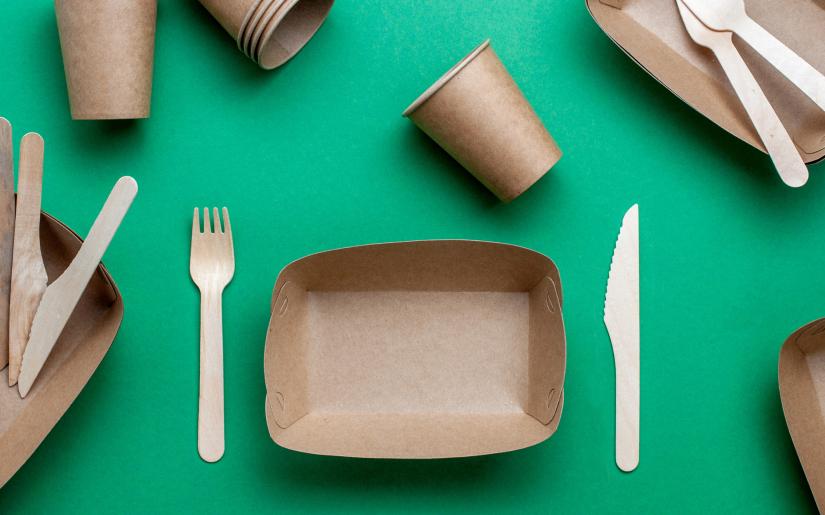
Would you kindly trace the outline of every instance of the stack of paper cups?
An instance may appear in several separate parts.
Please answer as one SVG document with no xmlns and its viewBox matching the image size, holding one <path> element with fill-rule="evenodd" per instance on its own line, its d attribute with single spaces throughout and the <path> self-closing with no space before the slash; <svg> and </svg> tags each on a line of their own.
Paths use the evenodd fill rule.
<svg viewBox="0 0 825 515">
<path fill-rule="evenodd" d="M 75 119 L 125 119 L 146 118 L 150 115 L 157 0 L 54 0 L 72 116 Z"/>
<path fill-rule="evenodd" d="M 510 201 L 525 191 L 546 173 L 561 157 L 562 153 L 491 47 L 488 40 L 473 51 L 427 90 L 403 113 L 448 152 L 501 200 Z"/>
<path fill-rule="evenodd" d="M 265 69 L 273 69 L 283 64 L 299 52 L 318 30 L 326 18 L 335 0 L 200 0 L 201 4 L 218 20 L 228 33 L 236 39 L 239 49 Z"/>
</svg>

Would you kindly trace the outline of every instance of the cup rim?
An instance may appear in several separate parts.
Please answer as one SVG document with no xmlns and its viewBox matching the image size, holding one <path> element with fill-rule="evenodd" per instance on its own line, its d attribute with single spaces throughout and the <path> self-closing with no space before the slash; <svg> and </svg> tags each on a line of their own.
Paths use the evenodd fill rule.
<svg viewBox="0 0 825 515">
<path fill-rule="evenodd" d="M 245 15 L 240 27 L 236 40 L 238 48 L 245 54 L 247 53 L 246 49 L 249 33 L 248 29 L 256 24 L 260 16 L 259 11 L 261 11 L 261 6 L 266 4 L 267 0 L 256 0 Z"/>
<path fill-rule="evenodd" d="M 250 57 L 257 63 L 259 63 L 259 59 L 263 49 L 271 36 L 286 16 L 301 0 L 280 0 L 278 6 L 266 22 L 260 24 L 261 31 L 250 49 Z"/>
<path fill-rule="evenodd" d="M 284 0 L 283 4 L 269 23 L 258 41 L 258 46 L 256 50 L 254 56 L 255 61 L 264 69 L 274 69 L 288 61 L 298 53 L 313 37 L 324 23 L 334 3 L 334 0 Z M 294 52 L 290 53 L 286 59 L 270 64 L 262 62 L 262 57 L 266 48 L 269 44 L 271 39 L 283 22 L 289 15 L 300 3 L 305 1 L 312 1 L 325 3 L 321 17 L 317 20 L 312 29 L 303 34 L 303 41 Z"/>
<path fill-rule="evenodd" d="M 247 43 L 247 50 L 246 55 L 257 62 L 257 51 L 263 36 L 271 22 L 277 18 L 283 7 L 291 1 L 299 1 L 297 0 L 270 0 L 268 4 L 264 9 L 262 15 L 258 20 L 250 32 L 250 36 Z"/>
<path fill-rule="evenodd" d="M 483 51 L 490 46 L 491 40 L 488 38 L 451 68 L 434 83 L 421 94 L 402 114 L 404 117 L 408 117 L 444 86 L 477 57 Z"/>
</svg>

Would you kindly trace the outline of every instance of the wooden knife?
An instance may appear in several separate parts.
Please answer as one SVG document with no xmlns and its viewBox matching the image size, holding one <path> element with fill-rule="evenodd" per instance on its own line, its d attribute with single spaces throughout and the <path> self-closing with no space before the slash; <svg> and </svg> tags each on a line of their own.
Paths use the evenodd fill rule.
<svg viewBox="0 0 825 515">
<path fill-rule="evenodd" d="M 22 359 L 33 318 L 47 285 L 48 279 L 42 257 L 39 234 L 44 151 L 44 140 L 36 132 L 24 135 L 20 145 L 20 156 L 17 203 L 11 275 L 9 333 L 9 387 L 17 384 Z"/>
<path fill-rule="evenodd" d="M 609 274 L 604 311 L 604 319 L 613 348 L 616 373 L 616 463 L 621 470 L 631 473 L 638 465 L 639 457 L 640 381 L 640 315 L 639 292 L 639 244 L 638 205 L 633 205 L 625 215 L 614 251 Z"/>
<path fill-rule="evenodd" d="M 14 199 L 14 175 L 12 129 L 10 123 L 4 118 L 0 117 L 0 371 L 8 364 L 9 338 L 9 306 L 15 210 Z"/>
<path fill-rule="evenodd" d="M 130 177 L 122 177 L 115 185 L 77 254 L 63 274 L 48 286 L 42 298 L 32 323 L 30 335 L 23 358 L 18 385 L 19 392 L 23 398 L 27 395 L 78 302 L 137 193 L 138 187 L 136 181 Z"/>
</svg>

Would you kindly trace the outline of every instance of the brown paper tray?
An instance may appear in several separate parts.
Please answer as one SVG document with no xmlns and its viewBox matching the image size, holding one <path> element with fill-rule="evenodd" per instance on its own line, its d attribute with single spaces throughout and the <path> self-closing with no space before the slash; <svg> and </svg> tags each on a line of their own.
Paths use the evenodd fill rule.
<svg viewBox="0 0 825 515">
<path fill-rule="evenodd" d="M 87 288 L 32 389 L 25 399 L 21 399 L 16 387 L 8 387 L 8 367 L 0 372 L 0 488 L 6 483 L 35 451 L 81 391 L 110 347 L 122 321 L 124 307 L 120 294 L 108 272 L 101 264 Z M 74 232 L 53 217 L 44 213 L 41 219 L 41 239 L 42 253 L 50 281 L 60 275 L 80 248 L 81 240 Z"/>
<path fill-rule="evenodd" d="M 562 316 L 560 279 L 557 268 L 548 257 L 527 249 L 498 243 L 450 240 L 377 244 L 323 252 L 295 261 L 282 270 L 276 282 L 265 352 L 266 416 L 271 438 L 282 447 L 314 454 L 377 458 L 444 458 L 504 452 L 534 445 L 550 437 L 557 428 L 562 412 L 566 343 Z"/>
<path fill-rule="evenodd" d="M 686 103 L 738 138 L 763 151 L 764 147 L 727 79 L 710 52 L 693 43 L 685 31 L 673 0 L 609 0 L 610 4 L 621 5 L 620 9 L 607 4 L 607 0 L 586 0 L 587 7 L 599 27 L 625 52 L 644 69 Z M 737 46 L 792 137 L 806 163 L 813 163 L 825 157 L 825 115 L 816 105 L 743 42 L 734 37 Z M 780 9 L 774 0 L 745 0 L 750 15 L 820 71 L 825 71 L 825 3 L 811 0 L 782 0 Z"/>
<path fill-rule="evenodd" d="M 788 428 L 808 482 L 821 513 L 825 507 L 825 436 L 825 317 L 805 325 L 790 336 L 781 349 L 779 363 L 779 386 L 782 405 Z"/>
</svg>

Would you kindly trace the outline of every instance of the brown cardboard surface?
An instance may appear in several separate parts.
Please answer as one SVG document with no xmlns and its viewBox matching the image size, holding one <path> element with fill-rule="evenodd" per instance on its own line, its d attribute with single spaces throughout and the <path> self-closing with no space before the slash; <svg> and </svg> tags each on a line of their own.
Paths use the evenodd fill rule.
<svg viewBox="0 0 825 515">
<path fill-rule="evenodd" d="M 444 75 L 405 110 L 404 114 L 448 152 L 501 200 L 510 201 L 525 191 L 546 173 L 561 157 L 562 153 L 489 44 L 488 39 Z"/>
<path fill-rule="evenodd" d="M 240 49 L 258 63 L 263 69 L 272 69 L 280 66 L 297 54 L 317 31 L 325 20 L 335 0 L 199 0 L 202 5 L 217 19 L 224 28 L 237 42 Z"/>
<path fill-rule="evenodd" d="M 157 0 L 54 0 L 71 109 L 73 119 L 133 119 L 150 117 Z"/>
<path fill-rule="evenodd" d="M 448 240 L 369 245 L 324 252 L 295 261 L 282 270 L 276 282 L 265 353 L 265 375 L 267 390 L 266 420 L 273 440 L 281 446 L 308 453 L 374 458 L 442 458 L 505 452 L 536 444 L 553 435 L 561 418 L 566 348 L 558 270 L 548 257 L 527 249 L 498 243 Z"/>
<path fill-rule="evenodd" d="M 764 151 L 764 147 L 729 82 L 709 51 L 692 42 L 682 24 L 675 3 L 650 0 L 585 0 L 594 19 L 607 35 L 643 68 L 684 101 L 733 135 Z M 741 40 L 734 38 L 734 42 L 788 131 L 806 163 L 812 163 L 825 157 L 825 116 L 814 103 Z M 772 0 L 745 0 L 748 13 L 818 70 L 825 71 L 825 40 L 821 36 L 825 27 L 825 9 L 822 4 L 806 0 L 786 0 L 780 10 Z"/>
<path fill-rule="evenodd" d="M 21 399 L 16 388 L 8 387 L 8 369 L 0 373 L 0 472 L 0 488 L 4 485 L 33 453 L 78 395 L 108 350 L 119 328 L 123 315 L 123 303 L 119 292 L 108 272 L 101 264 L 84 293 L 33 388 L 25 399 Z M 49 277 L 53 279 L 64 271 L 80 248 L 81 240 L 76 234 L 51 216 L 43 213 L 41 223 L 41 237 L 42 251 Z"/>
<path fill-rule="evenodd" d="M 781 400 L 787 425 L 804 471 L 820 512 L 825 508 L 825 426 L 825 318 L 807 324 L 792 334 L 784 344 L 780 352 L 779 365 L 779 384 Z"/>
</svg>

